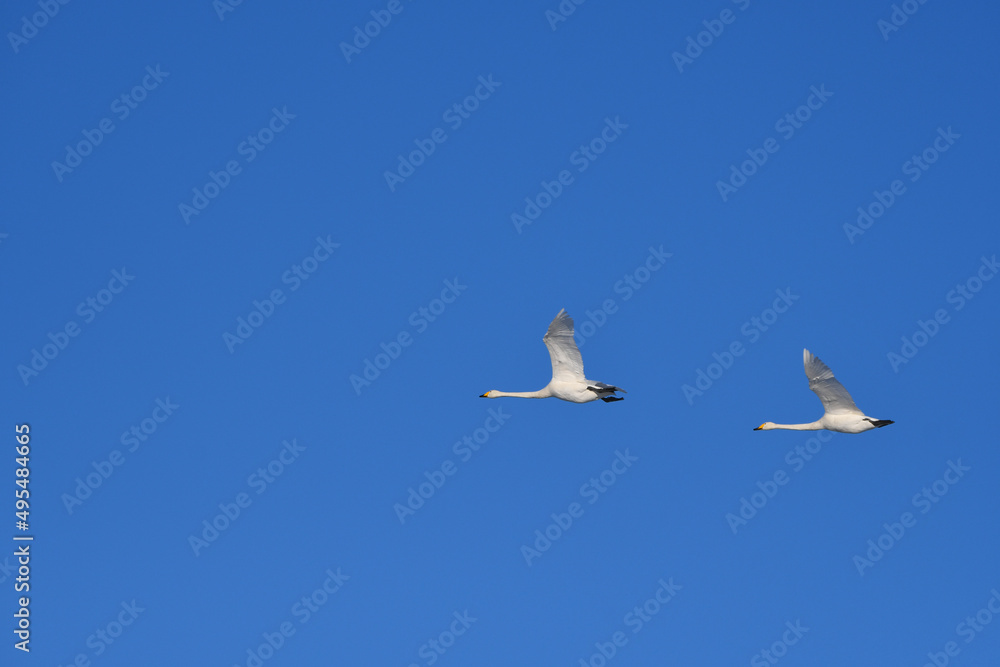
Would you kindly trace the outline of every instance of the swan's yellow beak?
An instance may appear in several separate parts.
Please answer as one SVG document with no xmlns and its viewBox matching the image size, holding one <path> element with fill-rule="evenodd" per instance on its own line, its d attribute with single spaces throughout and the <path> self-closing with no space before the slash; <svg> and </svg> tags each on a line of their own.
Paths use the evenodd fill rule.
<svg viewBox="0 0 1000 667">
<path fill-rule="evenodd" d="M 488 398 L 488 392 L 479 396 L 479 397 L 484 398 Z"/>
<path fill-rule="evenodd" d="M 764 426 L 764 424 L 761 424 L 761 425 L 753 429 L 753 430 L 757 431 L 758 430 L 762 430 Z"/>
</svg>

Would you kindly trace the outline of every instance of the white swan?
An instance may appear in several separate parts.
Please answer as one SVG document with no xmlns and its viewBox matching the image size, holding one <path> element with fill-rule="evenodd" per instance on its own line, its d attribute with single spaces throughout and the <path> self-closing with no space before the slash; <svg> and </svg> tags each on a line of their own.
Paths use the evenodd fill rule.
<svg viewBox="0 0 1000 667">
<path fill-rule="evenodd" d="M 753 430 L 787 429 L 792 430 L 827 430 L 855 434 L 893 424 L 892 420 L 879 420 L 868 417 L 858 409 L 848 392 L 834 376 L 833 372 L 817 357 L 804 348 L 804 366 L 810 388 L 819 397 L 826 411 L 820 420 L 806 424 L 776 424 L 772 422 L 765 422 Z"/>
<path fill-rule="evenodd" d="M 543 340 L 550 353 L 553 375 L 548 385 L 540 390 L 531 392 L 504 392 L 492 390 L 480 396 L 487 398 L 509 397 L 538 398 L 554 397 L 576 403 L 584 403 L 600 399 L 606 402 L 621 401 L 622 397 L 613 396 L 616 391 L 627 393 L 622 388 L 600 382 L 588 381 L 584 375 L 582 358 L 573 337 L 573 321 L 562 308 L 550 324 Z"/>
</svg>

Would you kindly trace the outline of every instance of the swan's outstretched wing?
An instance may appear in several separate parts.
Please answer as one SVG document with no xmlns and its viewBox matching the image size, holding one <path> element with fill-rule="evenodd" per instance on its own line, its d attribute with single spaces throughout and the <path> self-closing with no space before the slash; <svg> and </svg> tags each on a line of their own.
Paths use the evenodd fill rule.
<svg viewBox="0 0 1000 667">
<path fill-rule="evenodd" d="M 863 414 L 857 407 L 847 390 L 843 386 L 834 376 L 833 372 L 816 356 L 804 348 L 804 367 L 809 383 L 809 387 L 820 398 L 827 414 Z"/>
<path fill-rule="evenodd" d="M 553 372 L 553 380 L 560 381 L 585 381 L 582 358 L 573 337 L 574 327 L 572 318 L 562 309 L 551 323 L 543 340 L 549 351 L 551 359 Z"/>
</svg>

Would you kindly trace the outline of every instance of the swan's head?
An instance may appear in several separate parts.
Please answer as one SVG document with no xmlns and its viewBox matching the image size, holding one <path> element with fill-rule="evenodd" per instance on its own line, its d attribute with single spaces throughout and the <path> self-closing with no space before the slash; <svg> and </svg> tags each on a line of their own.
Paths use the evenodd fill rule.
<svg viewBox="0 0 1000 667">
<path fill-rule="evenodd" d="M 497 390 L 491 390 L 487 392 L 479 396 L 479 397 L 484 398 L 495 398 L 497 393 L 498 393 Z"/>
<path fill-rule="evenodd" d="M 773 430 L 776 425 L 772 422 L 766 422 L 753 429 L 754 431 L 763 430 Z"/>
</svg>

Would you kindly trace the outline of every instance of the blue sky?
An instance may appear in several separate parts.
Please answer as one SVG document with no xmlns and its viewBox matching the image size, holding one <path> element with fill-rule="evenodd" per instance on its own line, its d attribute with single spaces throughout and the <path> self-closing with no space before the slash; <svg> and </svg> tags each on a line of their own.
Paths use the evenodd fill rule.
<svg viewBox="0 0 1000 667">
<path fill-rule="evenodd" d="M 993 3 L 771 3 L 723 0 L 682 4 L 345 2 L 328 7 L 247 2 L 61 4 L 43 1 L 5 4 L 2 278 L 6 497 L 9 546 L 0 551 L 0 604 L 8 615 L 19 609 L 14 535 L 30 534 L 30 655 L 16 649 L 9 630 L 2 663 L 60 665 L 852 665 L 993 664 L 1000 654 L 996 444 L 998 281 L 995 190 L 998 14 Z M 588 377 L 628 389 L 616 404 L 476 398 L 488 390 L 538 390 L 551 376 L 541 336 L 561 307 L 574 318 Z M 810 422 L 822 413 L 801 369 L 803 347 L 822 357 L 869 415 L 897 423 L 863 435 L 750 430 L 762 422 Z M 15 529 L 16 424 L 30 425 L 30 530 Z"/>
</svg>

